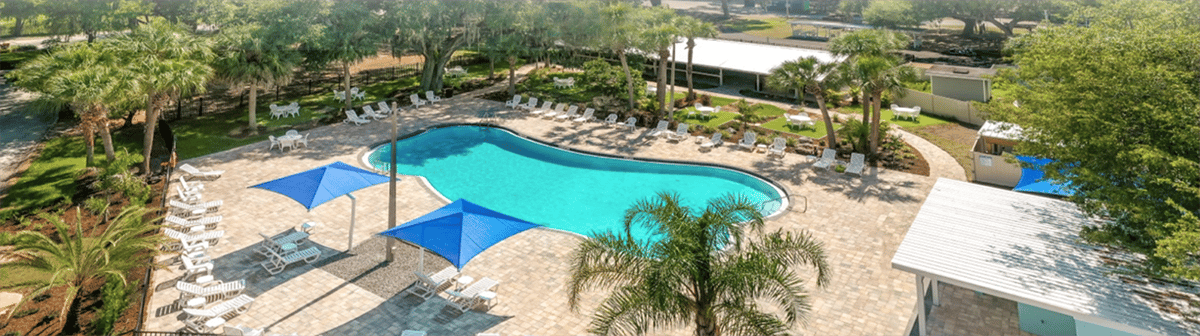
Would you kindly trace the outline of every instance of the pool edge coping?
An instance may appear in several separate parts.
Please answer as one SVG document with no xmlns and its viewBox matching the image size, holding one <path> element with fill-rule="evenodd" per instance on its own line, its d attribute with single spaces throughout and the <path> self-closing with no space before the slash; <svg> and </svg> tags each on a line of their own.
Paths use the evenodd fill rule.
<svg viewBox="0 0 1200 336">
<path fill-rule="evenodd" d="M 428 126 L 403 134 L 398 134 L 394 140 L 398 141 L 416 136 L 435 129 L 460 126 L 480 126 L 500 129 L 519 137 L 546 146 L 579 154 L 614 159 L 658 163 L 674 164 L 720 168 L 746 174 L 762 181 L 776 190 L 781 194 L 777 199 L 782 203 L 780 209 L 769 215 L 763 217 L 763 221 L 772 220 L 780 216 L 792 208 L 791 193 L 783 186 L 777 182 L 760 174 L 740 168 L 718 163 L 699 162 L 695 161 L 648 158 L 625 156 L 590 151 L 557 144 L 528 136 L 510 128 L 490 123 L 475 123 L 460 122 L 456 123 L 441 123 Z M 359 158 L 358 163 L 371 171 L 380 172 L 386 175 L 391 173 L 379 170 L 370 164 L 368 156 L 378 147 L 386 144 L 390 144 L 392 140 L 386 140 L 371 144 L 357 154 Z M 422 185 L 447 204 L 452 202 L 438 191 L 423 176 L 415 175 L 403 175 L 420 179 Z M 551 230 L 566 232 L 586 238 L 586 235 L 564 230 L 551 228 L 542 226 Z M 774 201 L 775 199 L 762 202 Z"/>
</svg>

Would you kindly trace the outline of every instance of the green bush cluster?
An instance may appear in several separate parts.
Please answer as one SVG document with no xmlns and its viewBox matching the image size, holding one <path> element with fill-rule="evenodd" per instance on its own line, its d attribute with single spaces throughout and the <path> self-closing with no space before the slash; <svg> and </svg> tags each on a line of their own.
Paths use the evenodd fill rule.
<svg viewBox="0 0 1200 336">
<path fill-rule="evenodd" d="M 583 64 L 582 68 L 583 72 L 579 79 L 591 90 L 610 96 L 623 96 L 627 95 L 626 86 L 626 77 L 621 67 L 612 65 L 604 60 L 593 60 Z M 634 81 L 634 88 L 635 92 L 645 92 L 645 81 Z M 633 78 L 640 78 L 642 72 L 635 70 L 631 70 Z"/>
<path fill-rule="evenodd" d="M 83 202 L 84 208 L 93 213 L 98 215 L 102 213 L 110 204 L 108 200 L 102 197 L 90 197 Z"/>
<path fill-rule="evenodd" d="M 101 189 L 110 193 L 119 193 L 123 194 L 130 199 L 131 203 L 139 205 L 143 205 L 149 200 L 152 189 L 145 181 L 131 172 L 130 169 L 134 165 L 142 161 L 142 156 L 137 154 L 131 154 L 126 151 L 117 154 L 115 160 L 105 163 L 101 170 L 98 180 Z M 93 209 L 89 206 L 89 210 Z"/>
<path fill-rule="evenodd" d="M 108 335 L 112 333 L 114 325 L 124 311 L 132 301 L 132 289 L 137 287 L 138 281 L 127 284 L 123 282 L 120 278 L 110 277 L 102 288 L 101 292 L 103 304 L 97 311 L 97 317 L 93 325 L 93 331 L 95 335 Z"/>
</svg>

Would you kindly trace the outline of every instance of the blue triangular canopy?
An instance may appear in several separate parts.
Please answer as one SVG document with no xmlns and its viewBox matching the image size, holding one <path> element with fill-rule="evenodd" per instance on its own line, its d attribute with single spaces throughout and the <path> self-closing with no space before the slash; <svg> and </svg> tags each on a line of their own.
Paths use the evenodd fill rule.
<svg viewBox="0 0 1200 336">
<path fill-rule="evenodd" d="M 309 210 L 332 199 L 360 189 L 374 185 L 388 182 L 390 178 L 339 161 L 320 167 L 253 186 L 255 188 L 265 189 L 279 193 L 294 199 Z"/>
<path fill-rule="evenodd" d="M 461 199 L 404 224 L 380 233 L 382 235 L 405 240 L 420 245 L 448 259 L 455 267 L 460 268 L 477 255 L 493 245 L 513 235 L 538 226 L 538 225 L 488 209 L 465 200 Z"/>
<path fill-rule="evenodd" d="M 1041 166 L 1054 161 L 1051 159 L 1038 158 L 1027 156 L 1016 156 L 1019 160 L 1028 164 L 1027 167 L 1023 168 L 1021 178 L 1013 190 L 1018 191 L 1031 192 L 1064 196 L 1070 196 L 1074 195 L 1074 191 L 1069 184 L 1046 178 Z"/>
</svg>

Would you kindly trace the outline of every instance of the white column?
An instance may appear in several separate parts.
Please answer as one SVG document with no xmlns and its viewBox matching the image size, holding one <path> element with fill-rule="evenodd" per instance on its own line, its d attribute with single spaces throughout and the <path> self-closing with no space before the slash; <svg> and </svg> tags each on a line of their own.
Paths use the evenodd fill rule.
<svg viewBox="0 0 1200 336">
<path fill-rule="evenodd" d="M 917 291 L 917 305 L 918 313 L 917 320 L 919 335 L 924 336 L 928 335 L 926 324 L 926 312 L 924 304 L 925 290 L 924 278 L 920 275 L 915 275 Z"/>
<path fill-rule="evenodd" d="M 940 298 L 939 281 L 935 278 L 930 278 L 931 285 L 931 289 L 932 293 L 933 303 L 936 306 L 940 306 Z"/>
</svg>

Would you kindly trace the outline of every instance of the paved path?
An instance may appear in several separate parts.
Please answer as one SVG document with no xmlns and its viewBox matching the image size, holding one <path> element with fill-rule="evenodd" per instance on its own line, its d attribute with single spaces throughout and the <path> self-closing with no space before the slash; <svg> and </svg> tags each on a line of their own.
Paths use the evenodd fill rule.
<svg viewBox="0 0 1200 336">
<path fill-rule="evenodd" d="M 11 184 L 16 182 L 14 177 L 20 164 L 30 155 L 49 127 L 53 125 L 56 116 L 36 114 L 28 109 L 29 102 L 36 96 L 25 92 L 17 90 L 6 83 L 4 79 L 0 79 L 0 196 L 3 195 Z M 3 199 L 0 197 L 0 208 L 3 208 Z M 4 72 L 0 70 L 0 78 L 4 77 Z"/>
</svg>

